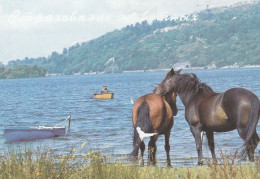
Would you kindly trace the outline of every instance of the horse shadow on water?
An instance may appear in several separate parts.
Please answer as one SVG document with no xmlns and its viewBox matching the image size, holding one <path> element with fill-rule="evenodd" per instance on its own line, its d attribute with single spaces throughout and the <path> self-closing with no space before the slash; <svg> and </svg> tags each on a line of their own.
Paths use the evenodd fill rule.
<svg viewBox="0 0 260 179">
<path fill-rule="evenodd" d="M 150 137 L 150 140 L 148 144 L 148 165 L 157 163 L 155 158 L 157 149 L 156 144 L 159 135 L 164 134 L 165 136 L 165 149 L 167 157 L 167 166 L 171 166 L 170 156 L 169 153 L 170 149 L 169 140 L 171 129 L 174 123 L 173 116 L 177 115 L 176 97 L 175 93 L 170 92 L 163 96 L 152 93 L 146 95 L 141 97 L 136 100 L 133 106 L 132 115 L 132 120 L 134 128 L 133 145 L 133 150 L 131 154 L 132 158 L 137 159 L 138 157 L 139 147 L 141 152 L 141 156 L 140 165 L 143 166 L 144 162 L 143 157 L 145 148 L 144 137 Z"/>
<path fill-rule="evenodd" d="M 205 132 L 208 140 L 208 144 L 213 158 L 213 162 L 217 162 L 214 143 L 214 132 L 225 132 L 237 129 L 239 135 L 244 141 L 243 149 L 240 156 L 241 159 L 245 159 L 246 155 L 247 154 L 250 161 L 254 162 L 254 152 L 259 142 L 259 138 L 256 129 L 260 115 L 260 102 L 257 96 L 251 91 L 241 88 L 233 88 L 221 93 L 214 92 L 211 87 L 200 81 L 195 74 L 181 74 L 179 69 L 176 73 L 173 68 L 167 74 L 159 86 L 155 89 L 154 93 L 163 96 L 169 96 L 173 94 L 179 95 L 180 98 L 185 107 L 185 117 L 190 127 L 190 129 L 195 139 L 196 147 L 198 155 L 198 166 L 203 164 L 201 132 Z M 141 102 L 146 101 L 141 98 L 139 103 L 134 106 L 133 113 L 133 122 L 135 129 L 134 136 L 137 138 L 137 129 L 141 128 L 145 132 L 154 132 L 156 133 L 151 139 L 149 143 L 149 147 L 154 147 L 155 143 L 159 133 L 155 130 L 152 130 L 152 126 L 157 123 L 155 118 L 149 122 L 148 118 L 145 118 L 143 107 L 148 106 L 144 104 L 137 108 Z M 142 153 L 144 146 L 142 140 L 136 139 L 133 154 L 137 156 L 137 145 L 139 145 Z M 167 154 L 167 163 L 169 164 L 170 160 L 168 156 L 168 145 L 167 141 L 165 147 Z M 166 131 L 165 136 L 169 135 L 172 125 L 171 123 Z M 150 124 L 148 128 L 144 124 L 145 122 Z M 149 110 L 151 114 L 155 106 Z"/>
</svg>

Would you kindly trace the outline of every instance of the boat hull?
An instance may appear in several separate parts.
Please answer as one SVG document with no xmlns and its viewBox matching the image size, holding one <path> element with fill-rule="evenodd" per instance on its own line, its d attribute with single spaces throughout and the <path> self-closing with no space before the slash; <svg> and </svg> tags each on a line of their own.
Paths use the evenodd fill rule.
<svg viewBox="0 0 260 179">
<path fill-rule="evenodd" d="M 56 136 L 65 135 L 66 129 L 66 127 L 34 127 L 30 128 L 21 128 L 17 129 L 17 128 L 8 129 L 4 129 L 4 135 L 7 142 L 22 141 L 36 140 L 40 139 L 56 137 Z"/>
<path fill-rule="evenodd" d="M 96 99 L 113 99 L 114 97 L 114 93 L 105 93 L 103 94 L 95 94 L 92 96 Z"/>
</svg>

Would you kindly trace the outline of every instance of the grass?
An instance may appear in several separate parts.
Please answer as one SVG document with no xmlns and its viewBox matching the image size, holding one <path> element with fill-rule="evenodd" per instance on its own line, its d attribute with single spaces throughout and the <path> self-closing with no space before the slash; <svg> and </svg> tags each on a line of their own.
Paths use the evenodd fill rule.
<svg viewBox="0 0 260 179">
<path fill-rule="evenodd" d="M 61 178 L 91 178 L 104 179 L 141 178 L 153 179 L 154 178 L 161 178 L 165 179 L 170 178 L 260 178 L 260 162 L 242 165 L 235 165 L 235 155 L 230 157 L 226 157 L 223 155 L 218 165 L 209 162 L 205 165 L 201 167 L 162 168 L 154 166 L 144 167 L 140 167 L 133 165 L 128 165 L 123 163 L 113 162 L 111 157 L 103 155 L 99 152 L 90 151 L 82 154 L 81 149 L 83 149 L 85 144 L 83 143 L 81 147 L 77 149 L 72 149 L 69 153 L 58 156 L 54 156 L 49 150 L 43 151 L 38 150 L 34 151 L 27 149 L 18 152 L 13 150 L 10 151 L 5 155 L 0 158 L 0 177 L 5 179 L 8 178 Z"/>
</svg>

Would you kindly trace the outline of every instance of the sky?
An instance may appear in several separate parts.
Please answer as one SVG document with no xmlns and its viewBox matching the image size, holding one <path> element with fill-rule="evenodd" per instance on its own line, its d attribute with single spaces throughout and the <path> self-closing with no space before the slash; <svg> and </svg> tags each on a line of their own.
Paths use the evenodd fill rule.
<svg viewBox="0 0 260 179">
<path fill-rule="evenodd" d="M 42 56 L 48 57 L 54 51 L 61 53 L 63 48 L 67 48 L 78 42 L 85 42 L 98 37 L 116 29 L 145 20 L 151 22 L 156 19 L 161 20 L 169 16 L 175 18 L 205 9 L 207 4 L 211 7 L 224 6 L 228 6 L 240 2 L 249 0 L 158 0 L 70 0 L 0 0 L 0 63 L 6 64 L 9 60 L 24 59 L 25 57 L 34 58 Z"/>
</svg>

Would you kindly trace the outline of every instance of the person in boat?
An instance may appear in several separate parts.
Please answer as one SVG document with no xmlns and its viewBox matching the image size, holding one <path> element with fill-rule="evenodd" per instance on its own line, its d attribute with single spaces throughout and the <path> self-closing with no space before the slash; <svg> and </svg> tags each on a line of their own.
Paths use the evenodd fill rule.
<svg viewBox="0 0 260 179">
<path fill-rule="evenodd" d="M 109 91 L 106 85 L 103 85 L 102 89 L 101 90 L 101 94 L 105 94 L 110 92 Z"/>
</svg>

